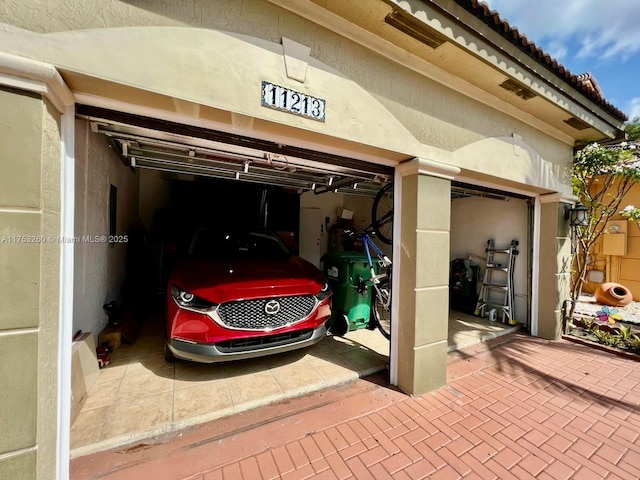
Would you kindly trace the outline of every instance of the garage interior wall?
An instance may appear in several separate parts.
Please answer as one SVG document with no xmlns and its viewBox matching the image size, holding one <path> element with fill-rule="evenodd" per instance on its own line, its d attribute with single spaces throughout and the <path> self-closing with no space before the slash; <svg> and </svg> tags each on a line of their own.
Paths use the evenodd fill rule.
<svg viewBox="0 0 640 480">
<path fill-rule="evenodd" d="M 320 210 L 320 217 L 323 223 L 328 216 L 329 220 L 328 228 L 325 224 L 320 232 L 320 257 L 331 249 L 331 230 L 335 227 L 338 217 L 343 209 L 350 211 L 353 215 L 353 225 L 358 228 L 362 228 L 368 226 L 371 222 L 371 210 L 373 202 L 373 198 L 368 196 L 360 195 L 346 195 L 339 193 L 326 193 L 317 195 L 312 192 L 306 192 L 301 195 L 301 209 L 306 208 L 316 208 Z M 377 245 L 391 258 L 391 246 L 387 245 L 380 241 L 376 241 Z"/>
<path fill-rule="evenodd" d="M 108 145 L 105 136 L 91 132 L 88 122 L 80 120 L 76 122 L 76 142 L 75 237 L 109 235 L 109 198 L 110 184 L 117 188 L 117 221 L 116 234 L 125 235 L 135 226 L 138 219 L 138 205 L 139 177 L 137 173 L 124 166 L 117 155 Z M 91 332 L 97 337 L 107 323 L 107 317 L 102 307 L 106 303 L 113 300 L 121 301 L 126 270 L 127 252 L 127 243 L 110 243 L 103 241 L 77 241 L 75 247 L 74 304 L 74 332 L 80 330 Z"/>
<path fill-rule="evenodd" d="M 166 175 L 163 172 L 146 169 L 138 169 L 139 181 L 139 190 L 141 193 L 139 197 L 139 209 L 142 225 L 147 231 L 153 228 L 155 212 L 159 209 L 171 206 L 171 183 L 165 179 Z"/>
<path fill-rule="evenodd" d="M 514 271 L 515 319 L 520 323 L 527 323 L 528 297 L 528 286 L 528 206 L 525 200 L 510 198 L 504 200 L 476 197 L 453 199 L 451 205 L 451 260 L 458 258 L 465 258 L 471 255 L 486 259 L 487 240 L 494 239 L 497 248 L 506 248 L 513 238 L 519 241 L 518 249 L 520 254 L 516 257 Z M 494 260 L 498 263 L 507 256 L 496 256 Z M 481 269 L 478 287 L 480 287 L 484 270 Z M 484 261 L 472 262 L 484 266 Z"/>
<path fill-rule="evenodd" d="M 330 232 L 331 226 L 335 224 L 337 213 L 343 208 L 345 195 L 338 193 L 333 193 L 329 192 L 324 194 L 317 195 L 313 192 L 306 192 L 301 195 L 300 203 L 301 211 L 301 215 L 304 215 L 303 210 L 308 208 L 319 209 L 319 217 L 323 225 L 319 225 L 320 251 L 320 257 L 329 251 L 330 243 Z M 330 220 L 328 226 L 324 223 L 327 216 Z"/>
</svg>

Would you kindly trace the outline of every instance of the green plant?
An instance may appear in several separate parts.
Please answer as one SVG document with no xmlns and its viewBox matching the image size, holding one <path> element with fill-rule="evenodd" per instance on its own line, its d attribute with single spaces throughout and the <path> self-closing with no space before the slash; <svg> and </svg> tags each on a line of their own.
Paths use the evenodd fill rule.
<svg viewBox="0 0 640 480">
<path fill-rule="evenodd" d="M 633 205 L 627 205 L 623 210 L 619 212 L 623 218 L 627 218 L 629 222 L 635 222 L 639 229 L 640 227 L 640 208 L 637 208 Z"/>
<path fill-rule="evenodd" d="M 587 225 L 575 227 L 574 233 L 578 248 L 573 259 L 573 279 L 571 292 L 572 306 L 568 317 L 572 317 L 575 303 L 582 292 L 582 287 L 586 280 L 586 274 L 595 258 L 592 251 L 598 239 L 605 231 L 607 221 L 614 215 L 618 213 L 621 202 L 633 186 L 640 181 L 640 160 L 637 156 L 638 151 L 630 148 L 630 144 L 624 143 L 614 147 L 605 147 L 593 142 L 577 153 L 574 158 L 572 182 L 574 193 L 586 207 L 588 220 Z"/>
<path fill-rule="evenodd" d="M 597 339 L 600 343 L 607 344 L 611 335 L 609 332 L 598 329 L 593 329 L 593 333 Z"/>
<path fill-rule="evenodd" d="M 636 116 L 631 120 L 626 123 L 625 128 L 625 132 L 630 140 L 640 140 L 640 117 Z"/>
<path fill-rule="evenodd" d="M 632 349 L 639 353 L 640 353 L 640 338 L 638 335 L 634 334 L 629 341 L 628 344 Z"/>
<path fill-rule="evenodd" d="M 617 347 L 620 343 L 622 339 L 619 335 L 612 335 L 610 333 L 606 339 L 605 344 L 612 347 Z"/>
<path fill-rule="evenodd" d="M 622 341 L 628 342 L 631 338 L 633 333 L 633 329 L 631 325 L 623 325 L 619 327 L 619 330 L 618 335 Z"/>
</svg>

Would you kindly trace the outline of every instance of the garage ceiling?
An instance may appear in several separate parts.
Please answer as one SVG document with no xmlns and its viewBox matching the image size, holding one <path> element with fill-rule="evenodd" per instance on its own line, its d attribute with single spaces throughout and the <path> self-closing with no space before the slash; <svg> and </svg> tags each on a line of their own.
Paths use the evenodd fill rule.
<svg viewBox="0 0 640 480">
<path fill-rule="evenodd" d="M 132 168 L 144 168 L 179 174 L 186 174 L 295 189 L 300 193 L 313 190 L 316 194 L 331 192 L 347 194 L 374 196 L 382 186 L 393 179 L 393 168 L 362 161 L 218 132 L 89 107 L 80 106 L 78 116 L 90 121 L 92 131 L 105 135 L 126 165 Z"/>
</svg>

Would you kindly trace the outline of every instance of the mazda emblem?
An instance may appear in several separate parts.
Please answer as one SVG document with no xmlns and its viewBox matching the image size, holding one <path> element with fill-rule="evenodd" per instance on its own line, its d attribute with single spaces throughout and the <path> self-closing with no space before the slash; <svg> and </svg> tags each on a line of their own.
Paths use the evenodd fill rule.
<svg viewBox="0 0 640 480">
<path fill-rule="evenodd" d="M 267 315 L 275 315 L 279 312 L 281 307 L 279 302 L 275 300 L 269 300 L 265 305 L 264 310 Z"/>
</svg>

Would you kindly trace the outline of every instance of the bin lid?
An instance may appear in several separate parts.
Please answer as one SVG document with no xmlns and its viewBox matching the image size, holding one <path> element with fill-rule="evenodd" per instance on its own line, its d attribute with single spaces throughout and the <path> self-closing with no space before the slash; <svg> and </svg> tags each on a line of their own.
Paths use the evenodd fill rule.
<svg viewBox="0 0 640 480">
<path fill-rule="evenodd" d="M 330 260 L 353 261 L 355 262 L 360 261 L 368 261 L 366 254 L 360 252 L 352 251 L 331 251 L 326 253 L 322 257 L 322 261 Z"/>
</svg>

